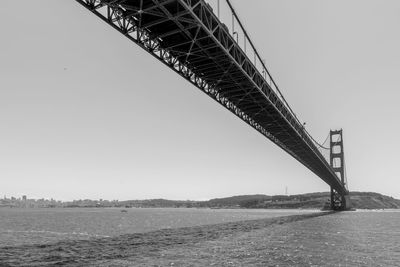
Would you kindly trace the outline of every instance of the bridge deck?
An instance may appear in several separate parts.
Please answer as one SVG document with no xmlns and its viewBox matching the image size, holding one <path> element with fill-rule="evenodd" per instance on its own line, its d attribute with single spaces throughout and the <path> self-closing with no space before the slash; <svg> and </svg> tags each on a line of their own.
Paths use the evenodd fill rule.
<svg viewBox="0 0 400 267">
<path fill-rule="evenodd" d="M 77 0 L 101 18 L 195 85 L 287 152 L 317 175 L 329 185 L 341 193 L 347 192 L 334 172 L 318 150 L 304 129 L 279 96 L 273 89 L 236 42 L 225 25 L 221 23 L 209 5 L 202 0 Z"/>
</svg>

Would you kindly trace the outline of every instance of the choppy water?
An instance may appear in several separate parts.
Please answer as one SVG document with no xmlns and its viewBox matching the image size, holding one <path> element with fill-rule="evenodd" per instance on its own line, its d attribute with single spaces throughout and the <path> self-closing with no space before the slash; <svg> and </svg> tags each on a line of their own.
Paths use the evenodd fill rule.
<svg viewBox="0 0 400 267">
<path fill-rule="evenodd" d="M 55 265 L 88 266 L 88 265 L 119 266 L 116 261 L 127 260 L 128 264 L 123 266 L 145 266 L 147 261 L 135 265 L 136 259 L 151 259 L 149 266 L 163 265 L 163 260 L 154 265 L 154 260 L 160 252 L 180 248 L 181 254 L 182 266 L 190 265 L 194 258 L 191 254 L 192 250 L 200 249 L 202 244 L 233 238 L 232 244 L 239 242 L 240 238 L 247 240 L 248 236 L 243 237 L 243 233 L 254 234 L 251 251 L 259 251 L 251 265 L 240 261 L 227 261 L 234 266 L 295 266 L 400 266 L 400 212 L 391 211 L 379 212 L 349 212 L 315 216 L 309 211 L 226 210 L 194 209 L 130 209 L 126 214 L 117 209 L 54 209 L 32 210 L 0 209 L 0 266 L 51 266 Z M 218 253 L 217 258 L 231 257 L 229 251 L 237 250 L 236 246 L 224 253 Z M 257 244 L 260 234 L 256 231 L 263 231 L 262 235 L 268 234 L 268 238 Z M 203 257 L 196 266 L 203 266 L 212 264 Z M 296 213 L 296 217 L 286 217 Z M 106 265 L 107 261 L 115 264 Z M 246 245 L 239 245 L 244 249 Z"/>
<path fill-rule="evenodd" d="M 279 216 L 292 215 L 302 213 L 308 213 L 311 211 L 287 210 L 278 210 L 274 211 L 262 210 L 222 209 L 184 209 L 162 208 L 149 208 L 127 209 L 129 212 L 121 212 L 121 209 L 72 208 L 68 209 L 13 209 L 5 208 L 0 210 L 0 247 L 21 245 L 28 244 L 44 244 L 64 240 L 91 239 L 89 238 L 110 237 L 132 233 L 141 233 L 164 229 L 194 226 L 264 218 L 270 218 Z"/>
</svg>

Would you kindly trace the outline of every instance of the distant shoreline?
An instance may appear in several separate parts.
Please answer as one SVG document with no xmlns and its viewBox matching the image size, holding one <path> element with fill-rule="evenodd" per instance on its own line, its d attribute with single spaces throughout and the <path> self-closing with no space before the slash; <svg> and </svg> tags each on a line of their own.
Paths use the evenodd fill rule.
<svg viewBox="0 0 400 267">
<path fill-rule="evenodd" d="M 330 196 L 330 192 L 322 192 L 318 193 L 314 193 L 294 195 L 280 195 L 272 196 L 257 194 L 259 195 L 245 195 L 213 199 L 205 201 L 175 200 L 158 199 L 140 200 L 115 201 L 101 200 L 76 200 L 68 202 L 41 199 L 37 200 L 33 199 L 18 199 L 14 198 L 8 199 L 0 199 L 0 208 L 4 207 L 13 208 L 118 208 L 122 209 L 133 208 L 198 208 L 221 209 L 267 209 L 276 210 L 281 209 L 318 210 L 322 209 L 329 200 Z M 351 192 L 350 195 L 352 208 L 359 209 L 376 210 L 387 209 L 400 209 L 400 200 L 377 193 L 369 192 Z"/>
<path fill-rule="evenodd" d="M 116 207 L 97 207 L 91 206 L 69 207 L 36 207 L 34 208 L 18 207 L 0 206 L 0 210 L 4 209 L 23 210 L 30 210 L 34 209 L 39 210 L 65 209 L 78 209 L 76 210 L 83 209 L 81 210 L 88 209 L 110 209 L 122 211 L 127 212 L 131 209 L 193 209 L 216 210 L 252 210 L 257 211 L 255 210 L 274 211 L 292 211 L 296 210 L 300 211 L 317 212 L 330 212 L 330 210 L 325 210 L 318 208 L 313 209 L 311 208 L 307 209 L 301 208 L 240 208 L 230 207 L 214 209 L 215 208 L 203 207 L 199 208 L 193 207 L 132 207 L 128 208 Z M 381 212 L 385 211 L 389 212 L 391 211 L 395 212 L 399 211 L 400 213 L 400 208 L 352 208 L 351 212 L 352 211 L 365 212 Z"/>
</svg>

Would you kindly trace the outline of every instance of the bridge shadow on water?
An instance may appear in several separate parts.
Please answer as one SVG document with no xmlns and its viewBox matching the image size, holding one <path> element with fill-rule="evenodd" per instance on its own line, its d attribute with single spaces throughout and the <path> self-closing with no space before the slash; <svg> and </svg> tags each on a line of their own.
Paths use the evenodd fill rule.
<svg viewBox="0 0 400 267">
<path fill-rule="evenodd" d="M 284 224 L 332 214 L 334 213 L 332 210 L 325 212 L 318 212 L 306 214 L 279 217 L 208 225 L 170 229 L 164 229 L 145 233 L 127 234 L 114 237 L 102 238 L 95 238 L 87 240 L 62 241 L 50 244 L 25 245 L 12 247 L 4 247 L 0 248 L 0 266 L 87 266 L 95 262 L 130 259 L 131 260 L 137 257 L 156 255 L 158 252 L 175 247 L 186 247 L 194 245 L 201 242 L 211 241 L 261 229 L 271 227 L 275 225 Z"/>
</svg>

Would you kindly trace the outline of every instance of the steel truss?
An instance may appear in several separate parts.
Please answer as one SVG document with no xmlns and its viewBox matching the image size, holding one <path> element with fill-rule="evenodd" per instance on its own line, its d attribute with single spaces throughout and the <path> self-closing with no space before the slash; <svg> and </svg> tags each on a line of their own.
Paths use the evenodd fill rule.
<svg viewBox="0 0 400 267">
<path fill-rule="evenodd" d="M 348 195 L 345 195 L 338 192 L 335 189 L 331 188 L 331 209 L 336 211 L 340 211 L 347 210 L 350 208 L 349 197 Z"/>
<path fill-rule="evenodd" d="M 308 135 L 301 124 L 290 111 L 282 100 L 255 67 L 230 34 L 226 26 L 220 22 L 208 4 L 202 0 L 76 0 L 125 36 L 204 92 L 284 150 L 316 174 L 338 192 L 343 194 L 347 191 Z"/>
</svg>

